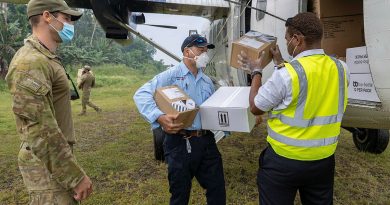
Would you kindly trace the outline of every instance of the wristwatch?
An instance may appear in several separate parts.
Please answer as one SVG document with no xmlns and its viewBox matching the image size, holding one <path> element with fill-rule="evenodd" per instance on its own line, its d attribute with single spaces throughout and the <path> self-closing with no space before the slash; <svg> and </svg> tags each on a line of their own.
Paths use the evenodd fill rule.
<svg viewBox="0 0 390 205">
<path fill-rule="evenodd" d="M 286 66 L 285 65 L 286 62 L 283 62 L 279 64 L 274 66 L 275 69 L 280 69 Z"/>
<path fill-rule="evenodd" d="M 254 69 L 251 74 L 251 79 L 253 79 L 255 75 L 260 74 L 258 75 L 262 76 L 262 69 Z"/>
</svg>

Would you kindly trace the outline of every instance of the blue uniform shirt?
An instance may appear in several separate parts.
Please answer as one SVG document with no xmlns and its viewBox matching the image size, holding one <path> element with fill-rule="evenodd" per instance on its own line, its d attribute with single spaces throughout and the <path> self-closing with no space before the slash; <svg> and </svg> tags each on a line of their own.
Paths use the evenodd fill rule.
<svg viewBox="0 0 390 205">
<path fill-rule="evenodd" d="M 215 91 L 214 86 L 210 78 L 203 73 L 201 69 L 199 69 L 196 78 L 189 70 L 185 64 L 182 61 L 180 64 L 165 71 L 157 75 L 151 80 L 138 89 L 133 97 L 133 98 L 138 109 L 142 115 L 148 122 L 152 124 L 152 129 L 156 128 L 160 126 L 157 122 L 158 117 L 164 114 L 158 107 L 155 102 L 154 98 L 154 94 L 157 88 L 173 85 L 177 85 L 194 100 L 197 106 L 199 106 L 211 96 Z M 192 130 L 201 130 L 201 117 L 199 111 L 191 127 L 185 129 Z"/>
</svg>

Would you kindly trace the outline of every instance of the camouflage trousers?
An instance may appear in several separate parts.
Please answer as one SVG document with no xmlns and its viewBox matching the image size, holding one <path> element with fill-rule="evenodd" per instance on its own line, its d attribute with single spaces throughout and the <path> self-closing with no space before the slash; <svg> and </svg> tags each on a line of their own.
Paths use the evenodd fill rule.
<svg viewBox="0 0 390 205">
<path fill-rule="evenodd" d="M 85 112 L 86 111 L 86 107 L 88 104 L 88 106 L 93 108 L 97 111 L 101 109 L 96 105 L 89 101 L 90 96 L 91 92 L 90 90 L 86 90 L 88 91 L 83 91 L 82 98 L 82 112 Z"/>
<path fill-rule="evenodd" d="M 41 160 L 34 155 L 26 142 L 22 142 L 18 157 L 18 161 L 19 169 L 22 175 L 24 183 L 29 193 L 30 200 L 28 205 L 77 205 L 78 203 L 73 197 L 72 193 L 66 190 L 52 178 L 48 170 Z"/>
</svg>

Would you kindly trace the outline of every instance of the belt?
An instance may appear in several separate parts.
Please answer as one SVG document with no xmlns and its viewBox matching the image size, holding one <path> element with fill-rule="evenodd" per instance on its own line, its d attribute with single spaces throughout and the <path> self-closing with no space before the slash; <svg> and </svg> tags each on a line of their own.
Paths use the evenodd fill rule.
<svg viewBox="0 0 390 205">
<path fill-rule="evenodd" d="M 183 129 L 179 131 L 178 134 L 185 135 L 183 136 L 190 137 L 200 137 L 207 134 L 210 131 L 208 130 L 185 130 Z"/>
</svg>

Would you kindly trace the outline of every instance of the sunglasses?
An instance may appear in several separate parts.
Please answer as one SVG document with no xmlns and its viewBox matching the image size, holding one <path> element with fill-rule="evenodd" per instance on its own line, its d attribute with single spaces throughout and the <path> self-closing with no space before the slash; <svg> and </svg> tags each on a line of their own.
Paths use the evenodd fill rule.
<svg viewBox="0 0 390 205">
<path fill-rule="evenodd" d="M 194 43 L 197 42 L 195 43 L 199 44 L 207 42 L 206 38 L 201 36 L 198 37 L 186 45 L 185 47 L 189 47 L 193 46 Z"/>
<path fill-rule="evenodd" d="M 292 19 L 291 17 L 287 19 L 285 25 L 287 27 L 292 27 L 299 32 L 304 36 L 305 36 L 305 33 L 301 31 L 298 27 L 293 25 L 293 17 Z"/>
</svg>

